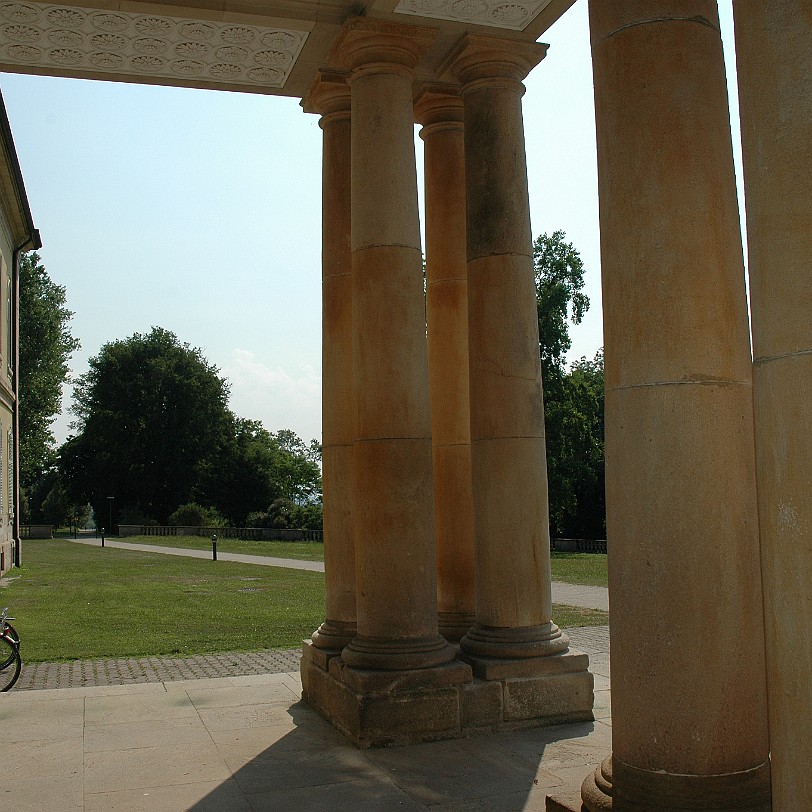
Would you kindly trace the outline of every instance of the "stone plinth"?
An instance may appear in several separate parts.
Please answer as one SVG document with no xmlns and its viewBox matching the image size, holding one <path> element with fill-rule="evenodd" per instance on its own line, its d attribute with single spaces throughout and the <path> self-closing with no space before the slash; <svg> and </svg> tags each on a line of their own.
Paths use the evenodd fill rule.
<svg viewBox="0 0 812 812">
<path fill-rule="evenodd" d="M 314 647 L 310 641 L 305 641 L 301 666 L 303 698 L 360 748 L 364 748 L 462 737 L 474 733 L 503 731 L 592 720 L 593 676 L 586 671 L 587 655 L 574 651 L 535 660 L 536 667 L 531 671 L 515 662 L 489 660 L 486 664 L 458 659 L 439 667 L 392 672 L 350 668 L 340 657 Z"/>
</svg>

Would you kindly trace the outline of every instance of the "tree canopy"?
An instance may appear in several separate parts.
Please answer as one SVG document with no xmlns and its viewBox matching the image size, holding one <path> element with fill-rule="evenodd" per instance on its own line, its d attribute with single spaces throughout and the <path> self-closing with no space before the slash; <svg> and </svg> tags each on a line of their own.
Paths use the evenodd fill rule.
<svg viewBox="0 0 812 812">
<path fill-rule="evenodd" d="M 79 348 L 79 341 L 71 335 L 69 323 L 73 314 L 66 306 L 66 289 L 51 280 L 38 253 L 23 254 L 20 260 L 19 303 L 19 390 L 21 485 L 29 489 L 54 462 L 55 440 L 51 426 L 61 407 L 62 387 L 69 379 L 69 360 L 72 353 Z"/>
<path fill-rule="evenodd" d="M 200 351 L 180 342 L 172 332 L 156 327 L 149 333 L 105 344 L 89 364 L 89 371 L 77 379 L 74 392 L 77 435 L 67 441 L 62 450 L 62 465 L 75 495 L 91 503 L 97 515 L 107 516 L 104 506 L 109 495 L 114 497 L 118 517 L 149 517 L 163 523 L 178 506 L 194 500 L 200 481 L 213 468 L 229 436 L 231 417 L 227 407 L 228 385 L 202 356 Z"/>
<path fill-rule="evenodd" d="M 579 324 L 589 307 L 589 299 L 584 293 L 584 267 L 578 251 L 566 241 L 564 232 L 556 231 L 551 235 L 543 234 L 534 242 L 534 259 L 544 398 L 551 534 L 561 537 L 605 537 L 604 456 L 604 379 L 602 350 L 591 360 L 583 358 L 566 368 L 566 354 L 571 346 L 569 324 Z"/>
<path fill-rule="evenodd" d="M 89 363 L 89 371 L 76 380 L 74 409 L 76 434 L 61 447 L 60 465 L 73 501 L 90 501 L 97 515 L 108 519 L 108 497 L 114 497 L 114 523 L 178 522 L 181 515 L 219 516 L 233 525 L 244 525 L 250 513 L 265 511 L 280 497 L 297 504 L 320 504 L 320 470 L 312 449 L 288 429 L 272 434 L 258 422 L 236 417 L 228 408 L 229 384 L 199 351 L 162 328 L 154 327 L 151 332 L 106 344 Z"/>
</svg>

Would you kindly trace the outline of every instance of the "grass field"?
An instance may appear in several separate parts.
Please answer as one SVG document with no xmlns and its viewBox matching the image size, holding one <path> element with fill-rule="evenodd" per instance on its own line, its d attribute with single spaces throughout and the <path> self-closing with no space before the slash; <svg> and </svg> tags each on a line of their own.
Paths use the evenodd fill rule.
<svg viewBox="0 0 812 812">
<path fill-rule="evenodd" d="M 27 541 L 23 567 L 7 574 L 11 584 L 0 593 L 1 604 L 10 606 L 23 641 L 22 652 L 26 661 L 149 655 L 176 655 L 298 646 L 324 619 L 324 576 L 320 573 L 176 557 L 152 553 L 90 547 L 61 540 Z"/>
<path fill-rule="evenodd" d="M 324 619 L 324 574 L 236 563 L 176 557 L 155 553 L 86 546 L 58 539 L 26 541 L 23 567 L 7 573 L 0 595 L 0 606 L 9 606 L 22 640 L 22 657 L 28 662 L 156 655 L 190 656 L 194 654 L 298 646 Z M 555 605 L 553 618 L 562 627 L 607 624 L 608 613 Z"/>
<path fill-rule="evenodd" d="M 607 556 L 603 554 L 551 552 L 551 564 L 552 580 L 566 583 L 606 587 L 608 583 Z"/>
<path fill-rule="evenodd" d="M 607 586 L 607 555 L 596 554 L 553 552 L 551 556 L 552 580 L 575 584 Z M 291 558 L 305 560 L 323 561 L 323 545 L 317 542 L 252 541 L 222 539 L 218 541 L 218 551 Z M 209 539 L 191 536 L 165 537 L 136 536 L 120 539 L 126 542 L 207 550 L 211 550 L 211 543 Z"/>
</svg>

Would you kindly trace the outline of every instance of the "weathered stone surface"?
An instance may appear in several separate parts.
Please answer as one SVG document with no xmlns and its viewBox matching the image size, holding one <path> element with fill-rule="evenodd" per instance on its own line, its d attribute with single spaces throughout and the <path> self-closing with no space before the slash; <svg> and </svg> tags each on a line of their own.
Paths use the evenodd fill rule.
<svg viewBox="0 0 812 812">
<path fill-rule="evenodd" d="M 474 675 L 486 680 L 503 680 L 511 678 L 542 676 L 586 672 L 589 667 L 589 659 L 588 655 L 570 648 L 568 651 L 543 657 L 531 657 L 520 659 L 501 659 L 465 657 L 471 664 Z"/>
<path fill-rule="evenodd" d="M 504 681 L 504 714 L 506 720 L 549 720 L 548 724 L 592 720 L 593 688 L 593 676 L 588 672 L 568 674 L 560 674 L 553 677 L 549 676 L 508 679 Z"/>
<path fill-rule="evenodd" d="M 464 168 L 463 105 L 457 87 L 432 84 L 420 86 L 415 101 L 415 118 L 424 125 L 420 132 L 424 144 L 426 231 L 426 308 L 431 410 L 437 571 L 437 601 L 440 633 L 450 641 L 457 642 L 474 623 L 474 567 L 472 490 L 471 477 L 466 230 L 466 210 Z"/>
<path fill-rule="evenodd" d="M 503 690 L 501 682 L 492 682 L 476 679 L 472 683 L 462 686 L 460 696 L 460 704 L 461 724 L 464 729 L 480 727 L 496 727 L 503 719 Z"/>
<path fill-rule="evenodd" d="M 352 465 L 354 430 L 354 397 L 352 308 L 351 207 L 350 157 L 351 147 L 350 90 L 345 75 L 324 70 L 318 74 L 303 104 L 307 110 L 321 112 L 320 124 L 323 130 L 322 251 L 323 304 L 322 309 L 322 407 L 323 421 L 322 454 L 326 620 L 313 635 L 314 645 L 327 649 L 342 649 L 356 634 L 355 543 L 353 521 L 353 481 L 347 474 Z"/>
<path fill-rule="evenodd" d="M 681 774 L 701 795 L 707 775 L 740 775 L 765 763 L 768 753 L 761 583 L 753 445 L 752 384 L 744 279 L 723 63 L 716 4 L 707 0 L 649 0 L 620 4 L 605 0 L 590 0 L 590 20 L 595 78 L 605 339 L 607 516 L 612 627 L 612 746 L 614 759 L 639 771 L 643 785 L 629 808 L 670 808 L 656 776 Z M 750 789 L 731 778 L 727 804 L 749 809 Z M 630 772 L 614 773 L 613 797 L 621 797 Z M 588 809 L 600 809 L 603 801 L 583 796 Z"/>
<path fill-rule="evenodd" d="M 456 660 L 444 665 L 428 669 L 399 670 L 395 672 L 362 670 L 348 667 L 341 669 L 341 680 L 351 689 L 364 694 L 393 694 L 398 692 L 441 688 L 470 683 L 472 679 L 471 667 L 465 663 Z"/>
<path fill-rule="evenodd" d="M 748 238 L 748 254 L 754 354 L 754 396 L 760 526 L 764 583 L 773 800 L 774 809 L 812 808 L 812 736 L 812 626 L 812 429 L 812 286 L 809 273 L 812 241 L 812 21 L 807 4 L 780 0 L 765 4 L 736 3 L 734 9 Z"/>
</svg>

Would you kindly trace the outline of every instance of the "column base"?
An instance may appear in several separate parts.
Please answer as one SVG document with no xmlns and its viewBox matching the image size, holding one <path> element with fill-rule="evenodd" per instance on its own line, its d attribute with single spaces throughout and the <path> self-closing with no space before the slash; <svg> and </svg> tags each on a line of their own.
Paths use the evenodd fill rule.
<svg viewBox="0 0 812 812">
<path fill-rule="evenodd" d="M 310 641 L 304 641 L 301 665 L 303 698 L 359 748 L 407 744 L 433 740 L 457 738 L 480 732 L 495 732 L 592 720 L 592 676 L 587 670 L 588 656 L 575 652 L 533 660 L 533 669 L 524 661 L 489 662 L 485 668 L 478 661 L 457 659 L 436 667 L 391 671 L 361 669 L 349 666 L 343 657 L 317 649 Z M 474 676 L 477 670 L 489 678 Z"/>
<path fill-rule="evenodd" d="M 550 622 L 537 626 L 512 628 L 483 626 L 478 624 L 469 630 L 460 641 L 461 650 L 474 657 L 481 657 L 505 659 L 518 659 L 544 657 L 567 651 L 569 644 L 568 638 L 555 623 Z"/>
<path fill-rule="evenodd" d="M 455 656 L 455 649 L 438 633 L 424 638 L 397 639 L 357 636 L 343 649 L 342 658 L 347 665 L 353 668 L 392 671 L 399 671 L 417 669 L 436 668 L 452 661 Z"/>
<path fill-rule="evenodd" d="M 457 612 L 438 612 L 438 622 L 439 632 L 449 643 L 459 643 L 462 637 L 469 632 L 475 623 L 475 616 L 473 612 L 469 613 Z"/>
<path fill-rule="evenodd" d="M 357 633 L 357 628 L 355 623 L 336 621 L 327 618 L 313 634 L 311 638 L 314 646 L 320 649 L 339 652 L 350 643 Z"/>
<path fill-rule="evenodd" d="M 609 755 L 598 768 L 584 779 L 580 794 L 567 787 L 547 797 L 546 812 L 644 812 L 653 808 L 665 812 L 691 812 L 695 810 L 709 810 L 713 812 L 735 812 L 740 809 L 755 812 L 767 812 L 771 809 L 770 768 L 769 761 L 745 771 L 718 775 L 686 775 L 650 771 L 628 766 Z"/>
</svg>

